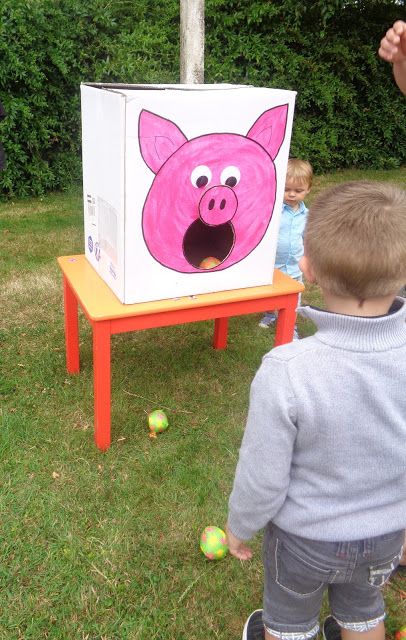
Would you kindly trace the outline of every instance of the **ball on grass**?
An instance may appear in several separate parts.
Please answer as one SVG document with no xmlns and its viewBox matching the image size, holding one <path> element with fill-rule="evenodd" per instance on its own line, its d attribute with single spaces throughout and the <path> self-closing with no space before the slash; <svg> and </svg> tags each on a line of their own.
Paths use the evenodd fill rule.
<svg viewBox="0 0 406 640">
<path fill-rule="evenodd" d="M 200 538 L 200 549 L 207 558 L 211 560 L 216 560 L 224 558 L 228 551 L 228 546 L 226 542 L 226 535 L 224 531 L 218 527 L 214 526 L 208 526 L 203 531 Z"/>
<path fill-rule="evenodd" d="M 164 411 L 157 409 L 148 414 L 148 425 L 151 432 L 155 434 L 164 431 L 168 426 L 168 419 Z"/>
<path fill-rule="evenodd" d="M 199 268 L 204 269 L 212 269 L 220 264 L 220 260 L 214 257 L 210 256 L 205 258 L 200 262 Z"/>
<path fill-rule="evenodd" d="M 406 639 L 406 626 L 402 626 L 396 633 L 395 636 L 395 640 L 401 640 Z"/>
</svg>

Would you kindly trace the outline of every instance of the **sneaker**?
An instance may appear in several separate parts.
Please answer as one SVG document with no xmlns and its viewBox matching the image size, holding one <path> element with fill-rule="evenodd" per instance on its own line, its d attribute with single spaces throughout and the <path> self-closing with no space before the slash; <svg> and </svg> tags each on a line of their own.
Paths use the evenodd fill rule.
<svg viewBox="0 0 406 640">
<path fill-rule="evenodd" d="M 341 640 L 341 629 L 337 622 L 332 616 L 328 616 L 325 620 L 323 624 L 323 640 Z"/>
<path fill-rule="evenodd" d="M 259 327 L 267 329 L 268 328 L 275 323 L 276 319 L 275 316 L 269 315 L 264 315 L 264 316 L 261 320 L 258 325 Z"/>
<path fill-rule="evenodd" d="M 242 640 L 265 640 L 265 630 L 262 619 L 263 609 L 258 609 L 251 613 L 246 622 L 243 631 Z"/>
<path fill-rule="evenodd" d="M 264 329 L 268 329 L 270 325 L 271 324 L 264 320 L 261 320 L 258 324 L 259 327 Z"/>
<path fill-rule="evenodd" d="M 398 564 L 396 568 L 392 572 L 390 577 L 392 578 L 395 576 L 400 574 L 403 578 L 404 575 L 406 578 L 406 565 L 404 564 Z"/>
</svg>

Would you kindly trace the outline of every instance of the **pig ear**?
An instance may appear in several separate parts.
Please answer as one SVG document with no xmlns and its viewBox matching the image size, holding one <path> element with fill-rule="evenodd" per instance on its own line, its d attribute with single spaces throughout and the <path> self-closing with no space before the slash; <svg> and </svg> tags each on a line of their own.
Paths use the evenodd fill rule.
<svg viewBox="0 0 406 640">
<path fill-rule="evenodd" d="M 157 173 L 166 160 L 181 146 L 188 140 L 179 128 L 173 122 L 146 110 L 142 110 L 139 119 L 139 138 L 141 154 L 145 162 L 154 173 Z"/>
<path fill-rule="evenodd" d="M 273 160 L 277 155 L 279 150 L 285 137 L 288 109 L 288 104 L 275 107 L 263 113 L 255 122 L 247 134 L 247 137 L 255 141 L 263 147 L 264 147 Z"/>
</svg>

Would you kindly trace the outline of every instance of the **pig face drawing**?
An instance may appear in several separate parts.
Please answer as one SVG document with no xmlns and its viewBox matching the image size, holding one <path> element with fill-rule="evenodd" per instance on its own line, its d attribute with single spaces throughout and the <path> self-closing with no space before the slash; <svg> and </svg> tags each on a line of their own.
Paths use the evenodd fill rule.
<svg viewBox="0 0 406 640">
<path fill-rule="evenodd" d="M 242 260 L 255 249 L 264 236 L 273 214 L 277 180 L 274 161 L 285 137 L 288 105 L 281 105 L 264 112 L 255 122 L 246 135 L 230 133 L 210 133 L 188 140 L 176 124 L 147 110 L 142 111 L 139 118 L 139 139 L 141 154 L 146 164 L 155 175 L 143 207 L 142 224 L 145 243 L 152 256 L 164 266 L 182 273 L 198 273 L 225 269 Z"/>
</svg>

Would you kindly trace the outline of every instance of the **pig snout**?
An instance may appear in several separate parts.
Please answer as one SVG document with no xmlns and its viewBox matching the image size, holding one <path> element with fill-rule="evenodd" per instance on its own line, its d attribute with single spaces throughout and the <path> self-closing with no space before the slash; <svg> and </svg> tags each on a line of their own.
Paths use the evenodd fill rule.
<svg viewBox="0 0 406 640">
<path fill-rule="evenodd" d="M 218 185 L 207 190 L 202 197 L 199 204 L 199 215 L 203 222 L 210 226 L 219 225 L 227 222 L 232 219 L 237 210 L 238 204 L 237 198 L 234 192 L 230 187 L 223 185 Z"/>
</svg>

